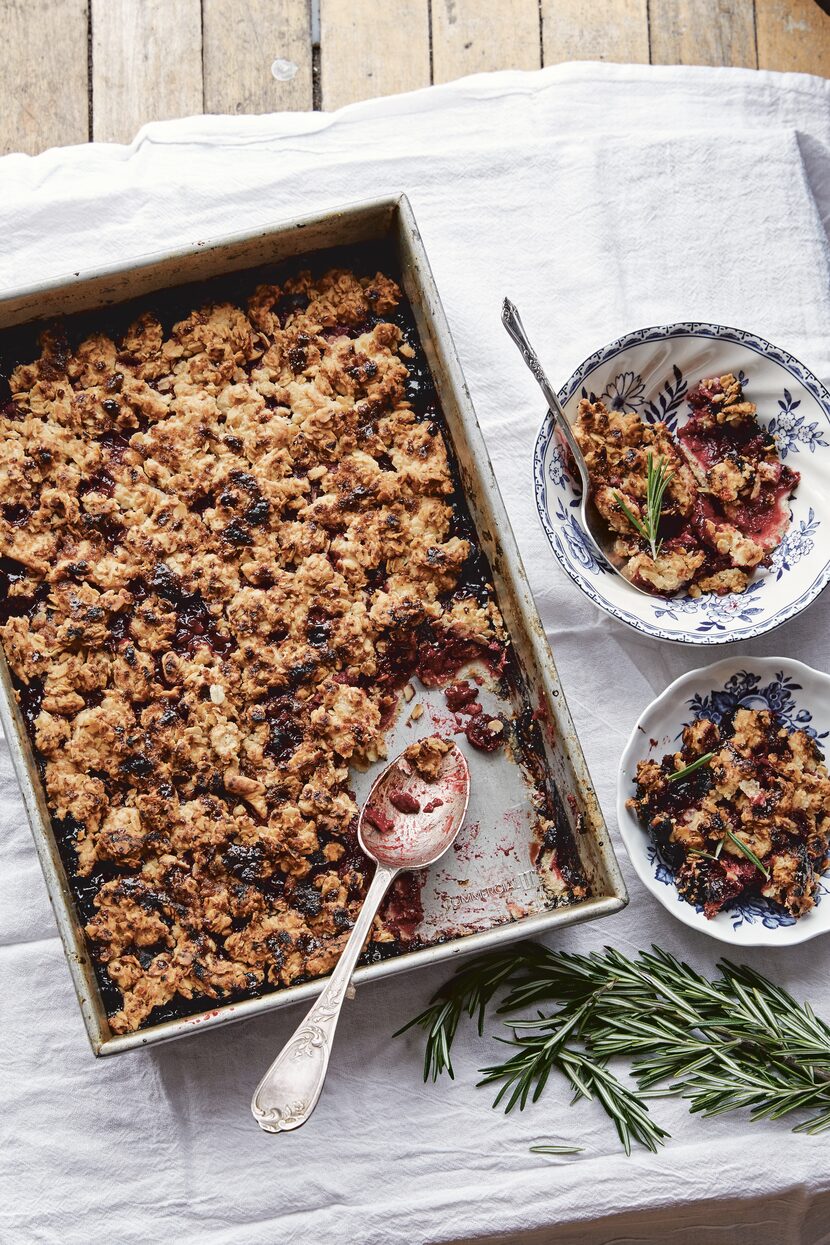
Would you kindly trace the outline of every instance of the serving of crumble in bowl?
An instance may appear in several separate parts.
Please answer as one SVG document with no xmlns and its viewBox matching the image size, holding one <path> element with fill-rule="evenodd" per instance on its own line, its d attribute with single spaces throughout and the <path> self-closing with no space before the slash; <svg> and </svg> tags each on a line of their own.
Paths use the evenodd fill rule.
<svg viewBox="0 0 830 1245">
<path fill-rule="evenodd" d="M 830 776 L 823 760 L 830 734 L 830 677 L 790 658 L 729 658 L 680 677 L 643 711 L 623 751 L 618 777 L 617 820 L 628 855 L 643 885 L 681 922 L 720 941 L 739 946 L 785 946 L 805 941 L 830 929 L 830 873 L 828 857 L 830 838 Z"/>
<path fill-rule="evenodd" d="M 830 579 L 830 553 L 822 531 L 830 522 L 830 394 L 821 381 L 791 354 L 748 332 L 711 324 L 692 322 L 639 329 L 597 351 L 582 363 L 558 395 L 586 456 L 597 507 L 615 537 L 613 555 L 621 576 L 599 561 L 579 521 L 580 479 L 547 414 L 536 440 L 533 463 L 535 496 L 542 527 L 562 568 L 595 604 L 647 636 L 707 646 L 760 636 L 798 614 L 817 597 Z M 649 515 L 660 521 L 649 543 Z"/>
</svg>

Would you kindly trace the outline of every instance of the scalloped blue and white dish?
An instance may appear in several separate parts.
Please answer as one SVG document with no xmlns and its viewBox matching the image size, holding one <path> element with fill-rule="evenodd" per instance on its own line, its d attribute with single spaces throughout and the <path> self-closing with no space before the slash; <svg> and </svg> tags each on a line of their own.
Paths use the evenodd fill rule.
<svg viewBox="0 0 830 1245">
<path fill-rule="evenodd" d="M 641 715 L 623 751 L 618 777 L 617 813 L 620 832 L 633 867 L 644 885 L 671 914 L 686 925 L 720 941 L 739 946 L 784 946 L 803 942 L 830 930 L 830 871 L 823 876 L 816 906 L 797 920 L 777 905 L 763 898 L 740 899 L 710 919 L 680 896 L 674 884 L 672 870 L 660 855 L 648 831 L 626 807 L 626 800 L 635 794 L 634 777 L 638 761 L 678 750 L 680 733 L 687 724 L 705 715 L 717 722 L 739 707 L 775 710 L 790 728 L 804 730 L 815 737 L 825 752 L 830 740 L 830 676 L 790 658 L 729 658 L 682 676 L 669 686 Z"/>
<path fill-rule="evenodd" d="M 758 637 L 797 615 L 817 597 L 830 578 L 830 394 L 823 384 L 797 359 L 753 334 L 712 324 L 693 322 L 639 329 L 595 352 L 576 371 L 558 394 L 568 417 L 575 420 L 580 397 L 600 398 L 615 409 L 634 409 L 647 421 L 664 420 L 672 430 L 683 424 L 687 416 L 686 394 L 702 377 L 732 373 L 741 379 L 749 399 L 757 404 L 759 422 L 775 436 L 781 458 L 802 475 L 791 508 L 791 523 L 768 568 L 758 569 L 745 594 L 663 597 L 642 595 L 595 559 L 578 520 L 579 484 L 570 474 L 550 416 L 546 416 L 536 441 L 533 463 L 535 496 L 541 522 L 552 550 L 568 575 L 596 605 L 639 631 L 654 638 L 698 645 L 710 645 Z"/>
</svg>

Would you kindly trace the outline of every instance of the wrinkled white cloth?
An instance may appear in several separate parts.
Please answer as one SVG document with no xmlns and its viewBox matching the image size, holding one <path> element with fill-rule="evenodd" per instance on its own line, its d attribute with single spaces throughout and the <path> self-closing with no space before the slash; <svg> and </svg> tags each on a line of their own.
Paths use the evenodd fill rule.
<svg viewBox="0 0 830 1245">
<path fill-rule="evenodd" d="M 557 945 L 582 951 L 609 943 L 630 954 L 655 942 L 712 971 L 720 946 L 678 924 L 638 883 L 616 834 L 614 796 L 619 751 L 638 713 L 674 676 L 721 656 L 646 640 L 597 611 L 560 572 L 537 522 L 530 482 L 531 449 L 542 411 L 537 390 L 499 324 L 501 298 L 512 295 L 559 382 L 595 347 L 641 324 L 696 318 L 746 327 L 787 348 L 830 383 L 828 251 L 824 226 L 830 214 L 830 84 L 814 78 L 739 71 L 578 64 L 532 73 L 501 73 L 326 114 L 199 118 L 147 126 L 130 147 L 95 145 L 0 160 L 0 288 L 15 286 L 401 189 L 411 197 L 511 519 L 627 881 L 632 903 L 620 916 L 562 933 Z M 136 1245 L 168 1240 L 186 1245 L 262 1245 L 273 1241 L 396 1245 L 463 1240 L 546 1242 L 656 1241 L 815 1245 L 830 1238 L 829 1140 L 791 1135 L 786 1123 L 752 1125 L 739 1115 L 701 1122 L 672 1100 L 652 1108 L 674 1138 L 659 1154 L 622 1155 L 607 1117 L 592 1104 L 570 1108 L 565 1087 L 552 1081 L 540 1105 L 507 1118 L 491 1110 L 489 1091 L 474 1089 L 475 1073 L 498 1049 L 466 1030 L 457 1038 L 456 1081 L 421 1084 L 421 1040 L 390 1037 L 448 974 L 446 966 L 363 988 L 343 1018 L 324 1098 L 309 1126 L 285 1138 L 265 1137 L 252 1123 L 247 1102 L 262 1070 L 300 1017 L 297 1009 L 152 1050 L 96 1062 L 89 1050 L 5 747 L 0 755 L 0 953 L 2 1036 L 0 1091 L 0 1236 L 5 1242 L 81 1245 L 98 1236 Z M 744 956 L 830 1017 L 825 941 Z M 830 651 L 830 595 L 796 621 L 739 651 L 790 655 L 826 669 Z M 560 1163 L 529 1153 L 530 1143 L 552 1137 L 580 1141 L 585 1153 Z"/>
</svg>

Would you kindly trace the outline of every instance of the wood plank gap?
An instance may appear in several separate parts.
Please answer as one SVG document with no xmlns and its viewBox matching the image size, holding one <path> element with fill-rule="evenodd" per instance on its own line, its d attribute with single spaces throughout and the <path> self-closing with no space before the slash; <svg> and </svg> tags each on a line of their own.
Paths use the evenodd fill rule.
<svg viewBox="0 0 830 1245">
<path fill-rule="evenodd" d="M 434 71 L 433 10 L 433 0 L 427 0 L 428 25 L 429 35 L 429 72 L 430 84 L 434 84 L 435 80 Z"/>
<path fill-rule="evenodd" d="M 200 55 L 201 63 L 202 103 L 202 114 L 207 113 L 205 79 L 205 0 L 200 0 L 200 21 L 201 43 Z"/>
<path fill-rule="evenodd" d="M 94 109 L 93 86 L 93 62 L 92 5 L 89 1 L 87 9 L 87 126 L 88 132 L 87 141 L 92 143 L 94 132 Z"/>
<path fill-rule="evenodd" d="M 312 100 L 312 109 L 319 112 L 322 106 L 321 99 L 321 57 L 320 53 L 321 35 L 320 0 L 308 0 L 311 41 Z"/>
<path fill-rule="evenodd" d="M 755 57 L 755 68 L 761 67 L 760 66 L 758 43 L 757 3 L 756 0 L 752 0 L 752 16 L 754 37 Z"/>
</svg>

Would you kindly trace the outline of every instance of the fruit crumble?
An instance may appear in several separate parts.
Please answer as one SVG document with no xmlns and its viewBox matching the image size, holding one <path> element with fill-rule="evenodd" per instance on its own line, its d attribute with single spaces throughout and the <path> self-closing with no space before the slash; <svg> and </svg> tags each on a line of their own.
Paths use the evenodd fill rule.
<svg viewBox="0 0 830 1245">
<path fill-rule="evenodd" d="M 365 894 L 368 870 L 356 840 L 357 811 L 348 773 L 385 756 L 384 735 L 409 677 L 438 687 L 474 658 L 503 672 L 509 647 L 489 576 L 459 489 L 429 374 L 398 286 L 389 276 L 335 268 L 231 286 L 231 296 L 164 322 L 147 309 L 120 335 L 95 332 L 73 343 L 59 326 L 42 334 L 40 358 L 16 365 L 0 398 L 2 506 L 0 510 L 0 634 L 116 1033 L 203 1008 L 198 1000 L 246 997 L 331 971 Z M 407 936 L 393 916 L 405 907 L 395 895 L 371 935 L 378 956 Z"/>
<path fill-rule="evenodd" d="M 803 730 L 790 730 L 780 716 L 768 710 L 740 708 L 720 726 L 704 717 L 684 728 L 681 751 L 666 755 L 661 762 L 651 759 L 638 762 L 636 777 L 636 797 L 626 803 L 649 830 L 666 863 L 673 869 L 675 883 L 681 896 L 711 918 L 734 901 L 751 896 L 765 896 L 797 919 L 814 906 L 821 875 L 830 863 L 830 777 L 816 740 Z"/>
<path fill-rule="evenodd" d="M 756 567 L 769 564 L 771 555 L 782 539 L 790 520 L 787 500 L 799 483 L 799 475 L 779 460 L 774 438 L 759 426 L 755 405 L 744 398 L 741 384 L 733 375 L 703 380 L 689 395 L 690 416 L 675 437 L 663 422 L 647 423 L 636 412 L 608 410 L 601 401 L 581 400 L 574 432 L 585 456 L 597 508 L 615 535 L 611 556 L 625 577 L 646 591 L 668 596 L 685 589 L 691 597 L 745 591 Z M 667 479 L 660 514 L 656 550 L 651 549 L 640 528 L 648 525 L 648 479 L 650 469 L 661 468 Z"/>
</svg>

